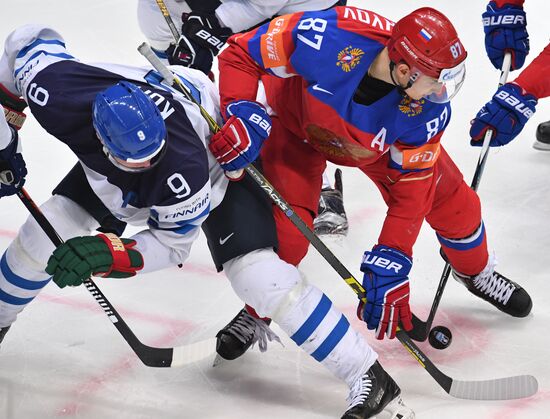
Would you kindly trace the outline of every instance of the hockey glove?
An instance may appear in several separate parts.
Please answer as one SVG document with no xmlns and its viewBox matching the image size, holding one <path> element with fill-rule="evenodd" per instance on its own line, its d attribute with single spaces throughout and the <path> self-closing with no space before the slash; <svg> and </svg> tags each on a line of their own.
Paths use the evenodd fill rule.
<svg viewBox="0 0 550 419">
<path fill-rule="evenodd" d="M 375 330 L 375 337 L 380 340 L 384 338 L 384 333 L 391 339 L 395 337 L 397 328 L 400 324 L 406 330 L 412 330 L 412 317 L 409 305 L 409 282 L 408 275 L 412 266 L 412 262 L 408 256 L 398 250 L 385 246 L 379 245 L 374 247 L 372 251 L 365 251 L 360 270 L 364 272 L 363 285 L 366 291 L 366 304 L 359 303 L 357 314 L 359 318 L 367 323 L 368 329 Z"/>
<path fill-rule="evenodd" d="M 532 95 L 526 92 L 518 85 L 511 83 L 507 83 L 499 88 L 491 100 L 485 104 L 477 114 L 470 129 L 471 145 L 481 147 L 485 133 L 489 128 L 494 131 L 490 142 L 490 146 L 502 146 L 508 143 L 516 137 L 521 131 L 526 123 L 536 110 L 537 99 Z"/>
<path fill-rule="evenodd" d="M 26 118 L 26 114 L 23 112 L 27 106 L 26 102 L 22 99 L 14 95 L 10 92 L 0 83 L 0 105 L 3 105 L 5 118 L 8 124 L 19 130 L 22 126 Z"/>
<path fill-rule="evenodd" d="M 212 136 L 209 145 L 210 150 L 221 166 L 226 171 L 235 171 L 243 168 L 256 160 L 259 154 L 263 143 L 269 136 L 271 129 L 271 119 L 263 106 L 256 102 L 246 101 L 231 102 L 226 109 L 227 121 L 217 134 Z"/>
<path fill-rule="evenodd" d="M 61 288 L 68 286 L 79 286 L 92 275 L 113 278 L 126 278 L 135 275 L 137 271 L 143 268 L 143 258 L 140 252 L 132 248 L 136 245 L 135 240 L 120 238 L 114 234 L 108 233 L 95 236 L 76 237 L 68 240 L 57 248 L 50 257 L 45 271 L 53 277 L 53 281 Z"/>
<path fill-rule="evenodd" d="M 229 37 L 232 35 L 231 29 L 222 27 L 214 13 L 205 13 L 195 12 L 189 14 L 185 13 L 181 16 L 183 22 L 181 35 L 178 41 L 177 45 L 171 45 L 166 51 L 169 63 L 173 65 L 180 65 L 200 70 L 208 75 L 212 67 L 213 59 L 220 51 Z"/>
<path fill-rule="evenodd" d="M 486 11 L 482 15 L 485 34 L 485 48 L 488 56 L 494 67 L 500 70 L 502 67 L 503 59 L 506 51 L 510 51 L 512 55 L 511 69 L 514 70 L 522 67 L 529 52 L 529 39 L 526 27 L 526 15 L 521 5 L 506 4 L 499 8 L 495 2 L 491 1 L 488 5 Z M 510 3 L 515 3 L 511 0 Z"/>
<path fill-rule="evenodd" d="M 17 131 L 9 126 L 4 115 L 3 107 L 0 105 L 0 147 L 4 147 L 0 152 L 0 197 L 12 195 L 18 192 L 23 186 L 25 182 L 25 177 L 27 173 L 26 165 L 21 153 L 21 149 L 18 137 Z"/>
</svg>

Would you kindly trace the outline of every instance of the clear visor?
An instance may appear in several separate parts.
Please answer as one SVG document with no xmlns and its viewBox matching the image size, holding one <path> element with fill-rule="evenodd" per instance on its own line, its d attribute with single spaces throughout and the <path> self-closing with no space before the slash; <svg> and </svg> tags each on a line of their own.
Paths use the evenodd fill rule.
<svg viewBox="0 0 550 419">
<path fill-rule="evenodd" d="M 437 79 L 430 77 L 425 77 L 431 81 L 432 87 L 431 92 L 424 96 L 425 99 L 435 103 L 445 103 L 451 100 L 459 91 L 465 79 L 466 73 L 466 69 L 464 61 L 455 67 L 448 69 L 443 69 L 440 74 L 439 79 Z"/>
</svg>

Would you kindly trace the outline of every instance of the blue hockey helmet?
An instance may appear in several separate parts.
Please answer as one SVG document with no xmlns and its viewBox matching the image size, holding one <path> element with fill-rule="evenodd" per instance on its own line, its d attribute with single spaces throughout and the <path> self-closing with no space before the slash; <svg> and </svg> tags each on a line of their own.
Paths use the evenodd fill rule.
<svg viewBox="0 0 550 419">
<path fill-rule="evenodd" d="M 158 108 L 149 96 L 147 96 L 137 85 L 124 81 L 122 81 L 97 94 L 93 104 L 93 125 L 108 157 L 112 163 L 123 170 L 132 172 L 147 170 L 159 161 L 165 151 L 166 135 L 166 126 Z M 146 162 L 150 163 L 146 166 L 142 165 Z"/>
</svg>

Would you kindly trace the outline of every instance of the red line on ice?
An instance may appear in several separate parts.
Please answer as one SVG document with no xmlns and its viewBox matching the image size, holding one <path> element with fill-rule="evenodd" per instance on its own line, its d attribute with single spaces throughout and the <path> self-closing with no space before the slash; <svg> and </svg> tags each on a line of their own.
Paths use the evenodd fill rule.
<svg viewBox="0 0 550 419">
<path fill-rule="evenodd" d="M 139 359 L 134 355 L 129 357 L 125 356 L 120 358 L 104 369 L 104 371 L 90 377 L 79 384 L 75 385 L 74 389 L 69 391 L 71 401 L 56 410 L 56 416 L 72 416 L 82 413 L 81 411 L 87 408 L 90 397 L 93 393 L 100 391 L 109 383 L 122 376 L 137 365 L 141 365 Z M 154 346 L 165 347 L 172 344 L 177 337 L 183 334 L 188 333 L 194 329 L 196 325 L 189 321 L 171 318 L 160 315 L 153 315 L 140 312 L 124 310 L 120 310 L 126 317 L 130 317 L 154 323 L 158 323 L 164 327 L 169 326 L 169 331 L 153 343 Z M 58 297 L 44 293 L 41 293 L 37 298 L 51 303 L 60 304 L 80 310 L 101 311 L 97 304 L 89 303 L 84 303 L 65 297 Z M 85 403 L 78 402 L 81 398 Z"/>
<path fill-rule="evenodd" d="M 106 387 L 109 383 L 114 381 L 141 363 L 137 357 L 133 355 L 130 357 L 121 357 L 110 365 L 104 371 L 90 377 L 79 384 L 75 385 L 73 389 L 69 391 L 70 397 L 70 401 L 58 409 L 56 409 L 55 415 L 63 417 L 81 415 L 82 411 L 88 408 L 93 397 L 89 397 Z M 170 345 L 174 342 L 174 331 L 172 330 L 153 342 L 153 346 L 166 347 Z M 178 332 L 183 332 L 187 330 L 181 330 Z"/>
<path fill-rule="evenodd" d="M 16 237 L 17 233 L 16 231 L 10 230 L 0 229 L 0 237 L 3 237 L 12 239 Z"/>
</svg>

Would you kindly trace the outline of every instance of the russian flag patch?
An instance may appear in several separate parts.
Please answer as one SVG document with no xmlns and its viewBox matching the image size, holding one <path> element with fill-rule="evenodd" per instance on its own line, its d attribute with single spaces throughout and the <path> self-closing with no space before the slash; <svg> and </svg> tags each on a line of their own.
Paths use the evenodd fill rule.
<svg viewBox="0 0 550 419">
<path fill-rule="evenodd" d="M 432 35 L 430 35 L 430 34 L 427 30 L 423 28 L 421 30 L 419 34 L 423 40 L 424 39 L 427 42 L 431 40 L 432 39 Z"/>
</svg>

